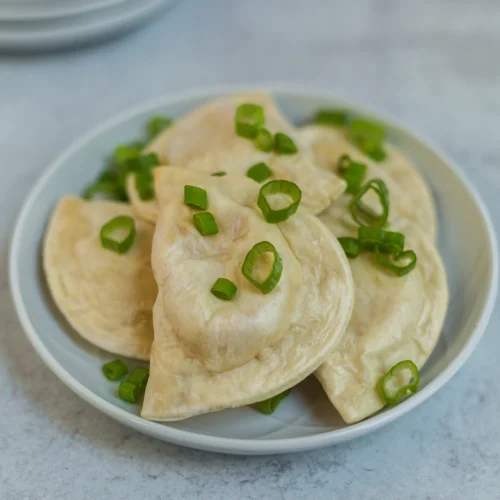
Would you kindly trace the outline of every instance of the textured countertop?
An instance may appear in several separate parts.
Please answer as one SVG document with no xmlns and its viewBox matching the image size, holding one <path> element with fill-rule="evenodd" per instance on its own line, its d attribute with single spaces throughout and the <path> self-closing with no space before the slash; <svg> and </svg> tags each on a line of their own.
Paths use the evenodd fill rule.
<svg viewBox="0 0 500 500">
<path fill-rule="evenodd" d="M 125 108 L 162 94 L 205 84 L 276 81 L 315 84 L 353 99 L 379 106 L 428 136 L 450 154 L 474 180 L 492 214 L 497 230 L 500 226 L 500 3 L 486 0 L 409 1 L 257 0 L 186 0 L 178 8 L 138 32 L 108 44 L 73 52 L 33 56 L 0 56 L 0 499 L 23 499 L 180 498 L 229 499 L 496 499 L 500 498 L 500 362 L 500 311 L 497 307 L 482 342 L 460 373 L 430 401 L 383 430 L 343 445 L 302 454 L 271 457 L 241 457 L 217 455 L 172 446 L 127 429 L 92 408 L 59 382 L 30 347 L 13 311 L 7 279 L 7 252 L 13 221 L 30 186 L 59 151 L 83 132 Z"/>
</svg>

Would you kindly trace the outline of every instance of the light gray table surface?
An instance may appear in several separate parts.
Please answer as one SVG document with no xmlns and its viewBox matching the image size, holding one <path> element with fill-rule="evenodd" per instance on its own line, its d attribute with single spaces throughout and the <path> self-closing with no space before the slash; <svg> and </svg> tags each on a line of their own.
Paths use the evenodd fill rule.
<svg viewBox="0 0 500 500">
<path fill-rule="evenodd" d="M 32 56 L 0 56 L 0 499 L 102 499 L 106 498 L 219 499 L 500 499 L 500 312 L 497 308 L 481 343 L 459 374 L 428 402 L 387 428 L 347 444 L 302 454 L 270 457 L 241 457 L 217 455 L 176 447 L 133 432 L 98 412 L 66 388 L 39 359 L 25 337 L 12 306 L 7 276 L 7 253 L 13 222 L 31 185 L 50 161 L 77 136 L 118 112 L 150 98 L 194 86 L 209 84 L 276 81 L 313 84 L 362 102 L 377 105 L 433 139 L 457 161 L 475 183 L 491 211 L 497 230 L 500 224 L 500 3 L 486 0 L 409 1 L 257 0 L 188 0 L 142 30 L 108 44 L 73 52 Z"/>
</svg>

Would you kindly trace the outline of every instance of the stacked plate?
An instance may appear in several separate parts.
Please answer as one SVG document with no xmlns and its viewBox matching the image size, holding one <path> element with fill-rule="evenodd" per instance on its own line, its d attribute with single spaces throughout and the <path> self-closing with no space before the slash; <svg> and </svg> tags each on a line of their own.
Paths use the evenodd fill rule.
<svg viewBox="0 0 500 500">
<path fill-rule="evenodd" d="M 133 28 L 153 17 L 155 13 L 169 5 L 175 4 L 179 0 L 0 0 L 0 50 L 48 50 L 79 45 L 98 41 L 104 38 L 120 34 Z"/>
</svg>

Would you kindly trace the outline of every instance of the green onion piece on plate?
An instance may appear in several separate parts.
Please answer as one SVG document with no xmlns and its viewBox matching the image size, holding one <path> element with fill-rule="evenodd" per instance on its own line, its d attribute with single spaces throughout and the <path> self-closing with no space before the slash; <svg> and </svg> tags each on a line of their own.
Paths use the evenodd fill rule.
<svg viewBox="0 0 500 500">
<path fill-rule="evenodd" d="M 287 135 L 283 133 L 279 132 L 275 134 L 274 140 L 275 148 L 277 153 L 283 155 L 289 155 L 297 153 L 298 149 L 294 141 Z"/>
<path fill-rule="evenodd" d="M 102 366 L 102 370 L 107 379 L 111 381 L 115 381 L 123 377 L 128 373 L 128 369 L 126 365 L 120 360 L 118 359 L 107 363 Z"/>
<path fill-rule="evenodd" d="M 265 184 L 260 190 L 257 204 L 261 210 L 265 220 L 269 223 L 276 223 L 283 222 L 294 214 L 297 210 L 301 200 L 301 190 L 297 185 L 289 181 L 281 180 L 274 180 Z M 273 195 L 284 195 L 291 199 L 289 205 L 284 208 L 278 209 L 272 209 L 267 198 Z"/>
<path fill-rule="evenodd" d="M 263 128 L 265 121 L 265 116 L 263 107 L 259 105 L 248 103 L 246 103 L 239 106 L 236 111 L 235 118 L 235 128 L 237 136 L 253 139 L 257 137 L 259 129 Z"/>
<path fill-rule="evenodd" d="M 131 403 L 136 403 L 138 400 L 141 394 L 139 387 L 135 384 L 128 381 L 122 381 L 119 386 L 118 395 L 119 393 L 119 398 L 126 402 Z"/>
<path fill-rule="evenodd" d="M 228 173 L 221 171 L 220 172 L 216 172 L 210 175 L 213 176 L 220 177 L 228 175 L 226 174 Z"/>
<path fill-rule="evenodd" d="M 200 213 L 193 214 L 193 221 L 195 226 L 201 235 L 205 236 L 217 234 L 219 231 L 216 221 L 212 213 L 208 212 L 204 212 Z"/>
<path fill-rule="evenodd" d="M 347 183 L 347 187 L 346 192 L 350 194 L 357 194 L 363 184 L 367 169 L 366 165 L 362 163 L 352 161 L 349 156 L 343 155 L 339 158 L 338 167 L 339 175 L 345 179 Z"/>
<path fill-rule="evenodd" d="M 349 155 L 345 154 L 342 154 L 339 158 L 337 162 L 337 167 L 340 173 L 346 170 L 352 162 L 352 160 Z"/>
<path fill-rule="evenodd" d="M 255 143 L 258 149 L 264 152 L 271 152 L 274 147 L 274 142 L 273 137 L 270 131 L 264 128 L 260 128 L 255 139 Z"/>
<path fill-rule="evenodd" d="M 263 293 L 266 294 L 270 293 L 278 283 L 281 277 L 283 269 L 283 264 L 282 259 L 274 246 L 269 241 L 263 241 L 254 245 L 245 258 L 242 267 L 242 274 L 246 277 L 249 282 Z M 256 272 L 263 266 L 261 261 L 265 253 L 270 253 L 273 257 L 273 261 L 270 270 L 264 278 L 259 279 Z"/>
<path fill-rule="evenodd" d="M 82 197 L 87 200 L 96 199 L 119 200 L 124 200 L 123 192 L 119 185 L 115 182 L 109 181 L 101 181 L 93 184 L 87 187 L 82 193 Z"/>
<path fill-rule="evenodd" d="M 261 413 L 269 415 L 273 413 L 276 409 L 280 402 L 287 397 L 291 390 L 291 388 L 273 397 L 257 403 L 256 402 L 255 406 Z"/>
<path fill-rule="evenodd" d="M 315 115 L 313 120 L 316 124 L 334 127 L 338 127 L 342 126 L 346 124 L 348 120 L 348 114 L 345 110 L 331 109 L 320 109 Z"/>
<path fill-rule="evenodd" d="M 377 162 L 381 162 L 385 160 L 387 156 L 386 152 L 382 145 L 373 141 L 369 139 L 360 140 L 357 145 L 362 152 Z"/>
<path fill-rule="evenodd" d="M 135 173 L 135 186 L 140 199 L 144 201 L 149 201 L 155 198 L 154 178 L 151 169 L 147 168 L 142 168 Z"/>
<path fill-rule="evenodd" d="M 358 256 L 360 250 L 360 246 L 358 242 L 355 238 L 349 237 L 339 237 L 338 240 L 342 247 L 345 253 L 348 258 L 354 258 Z"/>
<path fill-rule="evenodd" d="M 379 381 L 379 388 L 382 397 L 387 404 L 393 405 L 397 405 L 409 396 L 416 393 L 418 391 L 419 383 L 419 372 L 417 366 L 410 360 L 406 360 L 398 363 L 391 368 Z M 406 384 L 399 385 L 399 387 L 393 388 L 389 387 L 394 383 L 394 378 L 404 370 L 408 370 L 410 375 L 409 382 Z"/>
<path fill-rule="evenodd" d="M 124 163 L 128 172 L 135 172 L 141 170 L 141 169 L 152 168 L 159 165 L 160 163 L 159 159 L 156 153 L 150 153 L 143 155 L 139 155 L 135 157 L 131 158 Z"/>
<path fill-rule="evenodd" d="M 126 145 L 121 145 L 116 147 L 114 153 L 114 159 L 115 163 L 121 164 L 133 158 L 140 156 L 140 153 L 143 147 L 143 143 L 134 143 Z"/>
<path fill-rule="evenodd" d="M 102 246 L 107 249 L 123 255 L 131 248 L 135 241 L 136 237 L 136 233 L 135 222 L 133 218 L 129 216 L 119 216 L 112 219 L 101 228 L 100 235 Z"/>
<path fill-rule="evenodd" d="M 154 138 L 158 135 L 164 130 L 172 125 L 173 121 L 170 117 L 164 116 L 156 116 L 151 119 L 148 123 L 147 128 L 148 135 L 150 139 Z"/>
<path fill-rule="evenodd" d="M 111 167 L 103 171 L 98 177 L 97 182 L 109 182 L 116 183 L 118 180 L 118 173 L 117 169 L 112 166 Z"/>
<path fill-rule="evenodd" d="M 184 203 L 192 208 L 200 210 L 206 210 L 208 205 L 207 193 L 204 189 L 194 186 L 186 185 L 184 188 Z"/>
<path fill-rule="evenodd" d="M 219 299 L 228 301 L 232 299 L 237 292 L 237 288 L 235 284 L 231 281 L 225 278 L 218 278 L 214 284 L 211 289 L 211 293 Z"/>
<path fill-rule="evenodd" d="M 397 232 L 392 232 L 386 231 L 380 228 L 367 226 L 363 226 L 359 228 L 358 235 L 358 241 L 360 246 L 365 249 L 373 251 L 377 246 L 381 253 L 388 253 L 397 254 L 403 251 L 405 243 L 405 238 L 404 234 Z"/>
<path fill-rule="evenodd" d="M 417 257 L 414 251 L 410 250 L 403 251 L 393 255 L 385 257 L 378 248 L 379 247 L 375 247 L 375 252 L 377 263 L 391 271 L 396 275 L 400 277 L 404 276 L 411 272 L 416 266 L 417 261 Z M 401 261 L 407 261 L 407 264 L 400 266 L 395 263 Z"/>
<path fill-rule="evenodd" d="M 378 245 L 380 252 L 385 253 L 398 254 L 404 250 L 405 240 L 404 234 L 398 232 L 394 232 L 384 231 L 384 239 L 382 244 Z"/>
<path fill-rule="evenodd" d="M 260 162 L 250 167 L 247 172 L 247 177 L 248 177 L 260 183 L 266 180 L 272 176 L 272 172 L 265 162 Z"/>
<path fill-rule="evenodd" d="M 150 372 L 148 368 L 139 366 L 133 369 L 129 377 L 128 378 L 127 382 L 134 384 L 138 387 L 140 393 L 144 392 L 148 381 Z"/>
<path fill-rule="evenodd" d="M 381 179 L 372 179 L 362 187 L 353 198 L 350 205 L 350 209 L 352 217 L 359 225 L 364 226 L 383 227 L 386 223 L 388 219 L 390 203 L 389 200 L 389 193 L 385 184 Z M 363 203 L 362 198 L 371 190 L 373 190 L 377 196 L 382 210 L 380 214 L 377 213 Z"/>
<path fill-rule="evenodd" d="M 383 142 L 385 139 L 385 131 L 379 124 L 363 119 L 358 119 L 351 122 L 348 128 L 348 136 L 350 139 L 362 152 L 376 161 L 382 161 L 387 157 L 383 146 Z"/>
</svg>

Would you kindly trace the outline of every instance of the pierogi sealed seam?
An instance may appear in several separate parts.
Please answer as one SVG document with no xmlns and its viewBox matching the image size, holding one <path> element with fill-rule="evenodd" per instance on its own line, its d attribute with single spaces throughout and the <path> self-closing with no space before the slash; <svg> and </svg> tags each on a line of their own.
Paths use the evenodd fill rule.
<svg viewBox="0 0 500 500">
<path fill-rule="evenodd" d="M 155 169 L 155 184 L 160 211 L 153 243 L 152 264 L 159 291 L 154 308 L 155 337 L 151 354 L 151 371 L 141 415 L 151 420 L 175 420 L 210 411 L 253 403 L 275 395 L 295 385 L 316 369 L 341 339 L 351 313 L 353 296 L 352 281 L 348 263 L 339 244 L 328 230 L 315 217 L 300 211 L 281 224 L 267 224 L 256 206 L 260 186 L 253 181 L 240 176 L 212 177 L 206 173 L 173 167 Z M 269 294 L 263 294 L 242 275 L 241 265 L 250 249 L 260 241 L 270 241 L 281 256 L 284 268 L 279 282 Z M 182 202 L 185 185 L 199 186 L 208 193 L 208 210 L 213 214 L 219 229 L 218 235 L 202 236 L 193 225 L 193 210 Z M 230 301 L 222 301 L 209 292 L 212 286 L 220 276 L 230 280 L 237 286 L 236 296 Z"/>
</svg>

